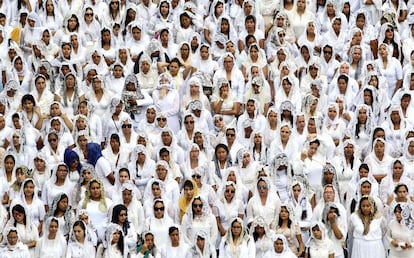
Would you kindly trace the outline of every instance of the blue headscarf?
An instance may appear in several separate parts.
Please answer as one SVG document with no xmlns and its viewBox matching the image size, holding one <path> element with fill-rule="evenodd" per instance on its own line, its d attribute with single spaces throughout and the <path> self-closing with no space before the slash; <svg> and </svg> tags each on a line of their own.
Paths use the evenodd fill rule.
<svg viewBox="0 0 414 258">
<path fill-rule="evenodd" d="M 95 166 L 98 160 L 102 155 L 101 149 L 99 144 L 95 143 L 88 143 L 87 146 L 88 155 L 88 159 L 87 162 L 92 165 Z"/>
<path fill-rule="evenodd" d="M 66 148 L 64 154 L 64 163 L 70 168 L 72 163 L 76 160 L 78 161 L 78 165 L 76 169 L 78 169 L 77 170 L 79 174 L 82 166 L 83 165 L 81 165 L 79 157 L 77 153 L 71 149 L 70 148 Z"/>
</svg>

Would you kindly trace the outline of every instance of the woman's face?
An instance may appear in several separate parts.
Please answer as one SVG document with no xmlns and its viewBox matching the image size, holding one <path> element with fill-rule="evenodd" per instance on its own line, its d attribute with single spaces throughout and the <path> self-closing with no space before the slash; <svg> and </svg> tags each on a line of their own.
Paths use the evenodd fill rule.
<svg viewBox="0 0 414 258">
<path fill-rule="evenodd" d="M 255 47 L 251 47 L 250 50 L 250 56 L 252 60 L 257 60 L 258 56 L 258 52 L 259 53 L 257 49 Z"/>
<path fill-rule="evenodd" d="M 397 190 L 397 200 L 400 201 L 406 201 L 407 199 L 408 193 L 407 188 L 404 185 L 400 186 Z"/>
<path fill-rule="evenodd" d="M 372 105 L 372 92 L 369 90 L 364 90 L 364 103 L 367 105 Z"/>
<path fill-rule="evenodd" d="M 233 235 L 233 237 L 238 237 L 240 236 L 242 231 L 242 227 L 241 223 L 240 223 L 236 221 L 234 222 L 233 222 L 231 227 L 231 231 Z"/>
<path fill-rule="evenodd" d="M 219 161 L 226 161 L 228 153 L 227 152 L 225 149 L 220 147 L 221 148 L 218 148 L 216 152 L 216 156 Z"/>
<path fill-rule="evenodd" d="M 312 228 L 312 232 L 313 236 L 317 239 L 322 239 L 322 233 L 319 227 L 320 226 L 316 226 Z"/>
<path fill-rule="evenodd" d="M 280 212 L 280 216 L 279 214 L 281 220 L 288 220 L 289 218 L 289 213 L 287 209 L 285 208 L 287 207 L 282 207 Z"/>
<path fill-rule="evenodd" d="M 363 199 L 365 200 L 362 200 L 361 205 L 361 213 L 365 216 L 370 215 L 371 213 L 371 204 L 367 199 Z"/>
<path fill-rule="evenodd" d="M 202 59 L 203 60 L 207 60 L 209 56 L 209 52 L 207 47 L 204 46 L 200 48 L 200 55 Z"/>
<path fill-rule="evenodd" d="M 156 202 L 156 204 L 154 206 L 154 216 L 159 219 L 164 217 L 165 206 L 164 205 L 162 202 Z"/>
<path fill-rule="evenodd" d="M 113 70 L 113 76 L 118 79 L 119 78 L 121 78 L 123 74 L 123 70 L 121 66 L 115 66 Z"/>
<path fill-rule="evenodd" d="M 85 183 L 89 182 L 90 180 L 91 178 L 92 180 L 92 174 L 89 170 L 85 170 L 82 172 L 82 176 Z"/>
<path fill-rule="evenodd" d="M 235 194 L 235 188 L 231 185 L 227 185 L 225 189 L 224 196 L 225 197 L 227 201 L 231 201 L 233 198 Z"/>
<path fill-rule="evenodd" d="M 329 107 L 328 110 L 328 116 L 330 120 L 334 120 L 336 118 L 337 114 L 336 108 L 334 107 Z"/>
<path fill-rule="evenodd" d="M 127 211 L 128 210 L 125 209 L 121 210 L 118 216 L 118 219 L 119 223 L 123 223 L 121 224 L 125 223 L 126 220 L 127 222 Z"/>
<path fill-rule="evenodd" d="M 119 174 L 119 182 L 122 184 L 127 181 L 129 180 L 129 175 L 127 171 L 121 171 Z"/>
<path fill-rule="evenodd" d="M 220 29 L 221 33 L 226 33 L 226 35 L 229 31 L 229 22 L 227 20 L 223 19 L 220 25 Z"/>
<path fill-rule="evenodd" d="M 361 195 L 370 195 L 371 191 L 371 183 L 370 183 L 366 181 L 367 182 L 365 182 L 361 185 L 360 192 L 361 190 Z"/>
<path fill-rule="evenodd" d="M 180 49 L 180 51 L 182 59 L 186 60 L 190 55 L 190 46 L 186 44 L 183 44 Z"/>
<path fill-rule="evenodd" d="M 45 171 L 46 164 L 44 160 L 39 158 L 35 158 L 34 161 L 34 163 L 36 170 L 41 171 Z"/>
<path fill-rule="evenodd" d="M 92 182 L 90 186 L 90 194 L 91 199 L 95 200 L 99 200 L 101 197 L 101 185 L 97 182 Z"/>
<path fill-rule="evenodd" d="M 283 243 L 284 242 L 280 239 L 277 239 L 274 243 L 274 249 L 276 253 L 282 253 L 284 248 Z"/>
<path fill-rule="evenodd" d="M 393 177 L 397 179 L 400 179 L 403 173 L 403 167 L 401 163 L 399 162 L 395 162 L 393 166 Z"/>
<path fill-rule="evenodd" d="M 368 115 L 367 117 L 367 111 L 365 109 L 361 108 L 358 113 L 358 117 L 359 123 L 364 124 L 366 123 Z"/>
<path fill-rule="evenodd" d="M 122 193 L 122 199 L 125 205 L 128 205 L 132 200 L 132 191 L 127 189 L 125 189 Z"/>
<path fill-rule="evenodd" d="M 66 77 L 66 88 L 69 89 L 73 89 L 75 86 L 75 77 L 71 75 L 70 75 Z"/>
<path fill-rule="evenodd" d="M 109 44 L 111 40 L 111 35 L 109 31 L 104 31 L 102 34 L 102 39 L 103 43 Z"/>
<path fill-rule="evenodd" d="M 14 220 L 15 218 L 16 223 L 23 224 L 25 219 L 25 214 L 23 213 L 21 213 L 17 211 L 13 211 L 12 213 Z"/>
<path fill-rule="evenodd" d="M 177 75 L 179 71 L 179 66 L 177 62 L 171 62 L 169 65 L 169 71 L 172 77 L 177 76 Z M 184 47 L 184 48 L 188 48 L 188 52 L 189 50 L 189 48 L 188 47 Z M 182 49 L 181 48 L 181 53 L 183 53 Z M 187 56 L 188 58 L 188 55 Z"/>
<path fill-rule="evenodd" d="M 14 68 L 17 69 L 15 70 L 19 72 L 23 70 L 23 63 L 21 59 L 19 57 L 14 63 Z"/>
<path fill-rule="evenodd" d="M 169 4 L 167 2 L 163 2 L 160 7 L 160 11 L 161 15 L 166 16 L 168 15 L 169 11 Z"/>
<path fill-rule="evenodd" d="M 361 55 L 362 53 L 360 48 L 355 48 L 353 53 L 352 56 L 353 62 L 357 63 L 358 62 L 361 60 Z"/>
<path fill-rule="evenodd" d="M 115 244 L 118 243 L 121 236 L 121 232 L 118 230 L 114 232 L 112 236 L 112 239 L 111 244 Z"/>
<path fill-rule="evenodd" d="M 48 141 L 51 148 L 56 148 L 58 145 L 58 138 L 56 134 L 50 134 L 48 137 Z"/>
<path fill-rule="evenodd" d="M 282 83 L 282 86 L 285 93 L 287 96 L 290 92 L 292 87 L 292 85 L 288 80 L 284 79 Z"/>
<path fill-rule="evenodd" d="M 34 193 L 34 186 L 33 182 L 29 181 L 25 184 L 23 191 L 24 191 L 24 195 L 27 197 L 32 197 Z"/>
<path fill-rule="evenodd" d="M 83 242 L 85 238 L 85 232 L 82 227 L 77 225 L 73 227 L 73 232 L 76 240 L 79 242 L 83 243 Z"/>
<path fill-rule="evenodd" d="M 58 210 L 61 211 L 66 211 L 69 206 L 68 203 L 68 199 L 69 198 L 65 197 L 59 201 L 58 204 Z"/>
<path fill-rule="evenodd" d="M 282 143 L 286 143 L 288 141 L 291 134 L 291 131 L 288 126 L 283 126 L 280 130 L 280 134 Z"/>
<path fill-rule="evenodd" d="M 264 181 L 259 181 L 257 185 L 257 187 L 260 197 L 267 197 L 268 191 L 268 186 L 266 182 Z"/>
<path fill-rule="evenodd" d="M 385 144 L 383 142 L 379 141 L 378 140 L 374 146 L 374 151 L 377 157 L 378 156 L 383 156 L 384 154 Z"/>
<path fill-rule="evenodd" d="M 59 227 L 57 222 L 55 221 L 51 221 L 50 225 L 49 226 L 49 235 L 55 235 L 57 232 L 58 231 L 58 227 Z"/>
<path fill-rule="evenodd" d="M 379 53 L 382 58 L 386 58 L 388 54 L 388 51 L 386 46 L 384 45 L 386 44 L 381 44 L 383 45 L 380 45 L 379 49 Z"/>
</svg>

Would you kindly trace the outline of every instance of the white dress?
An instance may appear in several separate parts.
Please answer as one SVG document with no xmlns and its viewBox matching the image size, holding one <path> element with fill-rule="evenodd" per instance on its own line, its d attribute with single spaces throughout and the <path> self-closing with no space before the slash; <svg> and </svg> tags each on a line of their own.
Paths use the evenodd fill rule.
<svg viewBox="0 0 414 258">
<path fill-rule="evenodd" d="M 404 225 L 395 220 L 392 220 L 388 225 L 387 238 L 390 248 L 389 258 L 397 258 L 414 257 L 414 248 L 411 248 L 403 250 L 401 247 L 394 247 L 391 243 L 392 240 L 396 240 L 400 243 L 410 243 L 413 247 L 414 243 L 414 231 L 409 229 Z"/>
<path fill-rule="evenodd" d="M 352 230 L 353 239 L 352 258 L 385 258 L 385 249 L 382 240 L 383 234 L 382 229 L 384 220 L 383 217 L 373 219 L 370 224 L 369 231 L 366 235 L 363 236 L 364 226 L 361 220 L 358 215 L 355 213 L 350 216 L 350 223 Z"/>
</svg>

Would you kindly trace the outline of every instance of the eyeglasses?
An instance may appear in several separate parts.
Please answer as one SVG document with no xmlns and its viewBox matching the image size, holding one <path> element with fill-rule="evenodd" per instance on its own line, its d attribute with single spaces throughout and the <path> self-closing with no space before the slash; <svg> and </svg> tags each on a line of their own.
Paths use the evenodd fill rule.
<svg viewBox="0 0 414 258">
<path fill-rule="evenodd" d="M 164 122 L 168 119 L 164 118 L 157 118 L 158 123 L 160 121 L 164 121 Z"/>
<path fill-rule="evenodd" d="M 387 29 L 386 32 L 394 32 L 394 30 L 392 29 Z"/>
<path fill-rule="evenodd" d="M 310 70 L 318 70 L 318 68 L 314 66 L 310 66 L 309 69 Z"/>
<path fill-rule="evenodd" d="M 85 16 L 93 16 L 93 13 L 85 13 Z"/>
<path fill-rule="evenodd" d="M 154 211 L 164 211 L 165 209 L 165 207 L 154 207 Z"/>
<path fill-rule="evenodd" d="M 282 34 L 278 34 L 280 38 L 281 37 L 283 37 L 287 34 L 283 33 L 280 33 Z"/>
<path fill-rule="evenodd" d="M 193 204 L 192 207 L 195 208 L 202 208 L 203 206 L 203 204 Z"/>
<path fill-rule="evenodd" d="M 230 137 L 234 137 L 236 135 L 234 134 L 227 133 L 226 136 Z"/>
<path fill-rule="evenodd" d="M 258 185 L 257 188 L 259 190 L 265 190 L 269 188 L 265 185 Z"/>
<path fill-rule="evenodd" d="M 201 175 L 192 175 L 192 178 L 200 179 L 201 177 Z"/>
<path fill-rule="evenodd" d="M 186 121 L 183 123 L 188 124 L 194 124 L 194 121 Z"/>
<path fill-rule="evenodd" d="M 214 123 L 215 122 L 223 121 L 223 119 L 224 118 L 220 117 L 216 119 L 215 119 Z"/>
<path fill-rule="evenodd" d="M 122 127 L 123 129 L 128 128 L 132 128 L 132 125 L 130 124 L 123 124 Z"/>
<path fill-rule="evenodd" d="M 235 190 L 232 190 L 228 189 L 224 192 L 229 193 L 235 193 Z"/>
<path fill-rule="evenodd" d="M 127 214 L 125 213 L 120 213 L 119 216 L 125 216 L 126 218 Z"/>
<path fill-rule="evenodd" d="M 47 142 L 57 142 L 57 138 L 51 138 L 47 140 L 49 141 Z"/>
</svg>

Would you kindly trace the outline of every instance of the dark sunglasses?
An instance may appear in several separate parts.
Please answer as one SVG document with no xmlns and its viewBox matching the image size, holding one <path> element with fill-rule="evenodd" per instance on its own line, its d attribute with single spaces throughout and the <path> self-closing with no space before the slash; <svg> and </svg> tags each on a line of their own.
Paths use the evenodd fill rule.
<svg viewBox="0 0 414 258">
<path fill-rule="evenodd" d="M 122 127 L 123 129 L 128 128 L 132 128 L 132 125 L 130 124 L 123 124 Z"/>
</svg>

